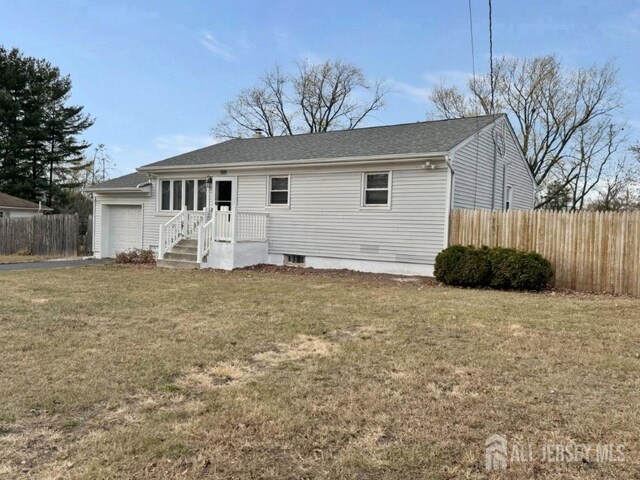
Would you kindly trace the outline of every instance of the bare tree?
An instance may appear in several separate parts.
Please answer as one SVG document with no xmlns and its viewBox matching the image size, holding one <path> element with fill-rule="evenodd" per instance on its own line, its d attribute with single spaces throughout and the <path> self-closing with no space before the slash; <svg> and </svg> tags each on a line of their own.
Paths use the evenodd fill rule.
<svg viewBox="0 0 640 480">
<path fill-rule="evenodd" d="M 592 195 L 608 177 L 607 172 L 628 171 L 626 156 L 616 154 L 625 140 L 623 125 L 609 123 L 606 118 L 588 124 L 577 130 L 575 139 L 564 161 L 557 163 L 557 172 L 552 170 L 550 176 L 557 176 L 557 182 L 562 186 L 566 187 L 570 194 L 569 210 L 582 210 Z M 617 182 L 627 177 L 616 175 Z M 542 207 L 546 207 L 546 203 L 543 201 L 538 203 Z"/>
<path fill-rule="evenodd" d="M 624 126 L 613 118 L 622 108 L 621 94 L 617 81 L 617 69 L 613 63 L 574 70 L 564 69 L 555 55 L 521 59 L 503 57 L 496 62 L 493 81 L 495 100 L 495 111 L 506 111 L 511 118 L 530 169 L 539 185 L 538 208 L 553 204 L 553 191 L 571 191 L 572 208 L 583 208 L 585 200 L 598 182 L 603 169 L 611 160 L 625 138 L 621 133 Z M 481 75 L 468 80 L 468 94 L 456 88 L 442 85 L 434 90 L 431 95 L 436 117 L 445 118 L 495 113 L 491 106 L 491 75 Z"/>
<path fill-rule="evenodd" d="M 314 133 L 332 130 L 355 128 L 371 113 L 384 107 L 384 98 L 388 90 L 383 81 L 377 81 L 372 84 L 367 81 L 361 68 L 350 63 L 339 60 L 328 60 L 317 64 L 306 61 L 298 64 L 296 72 L 292 74 L 285 74 L 280 66 L 276 66 L 261 78 L 256 86 L 242 90 L 238 96 L 224 105 L 225 115 L 214 127 L 213 131 L 216 136 L 228 138 L 244 137 L 253 134 L 257 128 L 269 136 L 291 135 L 295 133 Z"/>
<path fill-rule="evenodd" d="M 588 204 L 587 208 L 591 210 L 600 211 L 623 211 L 636 210 L 640 208 L 640 194 L 639 171 L 637 163 L 629 162 L 624 162 L 617 165 L 605 174 L 596 191 L 595 198 Z"/>
</svg>

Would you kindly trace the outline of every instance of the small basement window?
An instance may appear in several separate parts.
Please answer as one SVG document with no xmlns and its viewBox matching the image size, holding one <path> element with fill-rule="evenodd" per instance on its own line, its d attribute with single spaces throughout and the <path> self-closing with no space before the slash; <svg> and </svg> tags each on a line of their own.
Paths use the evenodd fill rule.
<svg viewBox="0 0 640 480">
<path fill-rule="evenodd" d="M 290 265 L 304 265 L 305 263 L 305 256 L 299 255 L 294 255 L 288 254 L 286 255 L 285 256 L 285 264 Z"/>
</svg>

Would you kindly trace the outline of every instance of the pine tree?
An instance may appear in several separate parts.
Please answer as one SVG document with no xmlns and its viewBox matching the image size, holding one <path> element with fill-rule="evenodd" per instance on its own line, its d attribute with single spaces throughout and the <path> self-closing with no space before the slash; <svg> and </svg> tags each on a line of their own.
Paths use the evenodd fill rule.
<svg viewBox="0 0 640 480">
<path fill-rule="evenodd" d="M 84 113 L 81 106 L 68 105 L 71 93 L 72 83 L 68 76 L 62 76 L 58 68 L 52 66 L 48 61 L 25 56 L 16 49 L 9 51 L 0 46 L 0 191 L 35 201 L 45 200 L 48 206 L 56 205 L 56 198 L 65 199 L 64 191 L 75 186 L 72 180 L 79 169 L 87 168 L 83 153 L 91 145 L 79 138 L 80 134 L 94 123 L 93 119 Z"/>
</svg>

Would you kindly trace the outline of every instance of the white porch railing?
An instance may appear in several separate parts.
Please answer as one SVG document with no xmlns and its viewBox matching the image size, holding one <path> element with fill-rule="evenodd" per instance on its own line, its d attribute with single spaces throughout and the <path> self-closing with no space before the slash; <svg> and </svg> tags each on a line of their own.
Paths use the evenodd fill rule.
<svg viewBox="0 0 640 480">
<path fill-rule="evenodd" d="M 231 211 L 227 210 L 214 211 L 213 218 L 214 222 L 213 229 L 213 237 L 214 241 L 231 242 L 234 240 L 233 236 L 235 215 L 233 215 Z"/>
<path fill-rule="evenodd" d="M 197 262 L 201 264 L 205 256 L 207 256 L 210 251 L 212 242 L 214 238 L 213 234 L 214 230 L 215 217 L 212 217 L 209 221 L 200 226 L 198 230 L 197 245 Z"/>
<path fill-rule="evenodd" d="M 256 213 L 234 212 L 227 210 L 214 211 L 210 220 L 206 222 L 206 214 L 202 212 L 188 212 L 184 209 L 160 228 L 159 254 L 158 258 L 162 259 L 167 252 L 183 238 L 197 238 L 197 262 L 202 263 L 205 257 L 210 253 L 213 242 L 265 242 L 267 238 L 267 213 Z"/>
<path fill-rule="evenodd" d="M 159 245 L 158 258 L 163 259 L 166 252 L 179 242 L 182 238 L 193 238 L 198 232 L 199 226 L 205 222 L 206 218 L 205 212 L 188 211 L 184 207 L 179 213 L 166 223 L 160 226 L 159 239 Z"/>
<path fill-rule="evenodd" d="M 258 242 L 267 240 L 267 213 L 252 213 L 238 212 L 236 220 L 236 241 L 241 242 L 252 241 L 256 241 Z"/>
</svg>

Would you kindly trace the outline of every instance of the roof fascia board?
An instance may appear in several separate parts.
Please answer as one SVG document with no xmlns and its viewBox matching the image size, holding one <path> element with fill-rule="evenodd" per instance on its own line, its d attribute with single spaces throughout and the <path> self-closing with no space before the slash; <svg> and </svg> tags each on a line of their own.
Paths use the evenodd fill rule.
<svg viewBox="0 0 640 480">
<path fill-rule="evenodd" d="M 505 114 L 499 114 L 493 121 L 481 128 L 465 139 L 463 140 L 451 149 L 450 154 L 452 156 L 459 150 L 475 139 L 478 136 L 495 125 L 499 119 L 505 116 Z"/>
<path fill-rule="evenodd" d="M 518 147 L 517 150 L 533 183 L 534 189 L 538 187 L 538 183 L 532 173 L 527 160 L 522 150 L 519 143 L 518 137 L 511 123 L 505 114 L 505 120 L 510 131 L 512 136 L 512 138 Z"/>
<path fill-rule="evenodd" d="M 111 192 L 118 193 L 138 193 L 145 194 L 149 193 L 149 190 L 144 190 L 147 186 L 139 188 L 133 187 L 111 187 L 95 188 L 89 187 L 85 189 L 87 192 L 94 193 L 107 193 Z"/>
<path fill-rule="evenodd" d="M 40 207 L 36 206 L 37 207 L 20 207 L 8 206 L 0 205 L 0 209 L 5 210 L 19 210 L 40 211 L 52 211 L 53 209 L 49 207 L 44 206 Z"/>
<path fill-rule="evenodd" d="M 457 151 L 465 146 L 475 138 L 486 130 L 495 125 L 501 120 L 505 122 L 508 127 L 513 140 L 516 144 L 518 153 L 524 163 L 526 169 L 533 183 L 535 189 L 538 185 L 529 167 L 528 163 L 520 146 L 518 138 L 509 119 L 507 114 L 502 113 L 497 116 L 495 120 L 484 127 L 457 145 L 450 151 L 450 155 L 453 157 Z"/>
</svg>

